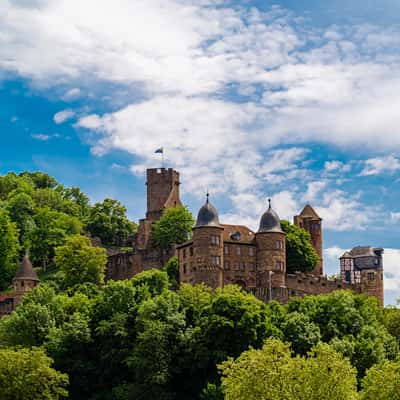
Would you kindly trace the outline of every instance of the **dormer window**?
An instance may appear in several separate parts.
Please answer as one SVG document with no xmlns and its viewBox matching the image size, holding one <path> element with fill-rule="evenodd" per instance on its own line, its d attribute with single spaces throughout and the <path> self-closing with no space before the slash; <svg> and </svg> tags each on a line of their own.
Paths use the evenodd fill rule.
<svg viewBox="0 0 400 400">
<path fill-rule="evenodd" d="M 240 241 L 241 237 L 241 236 L 240 232 L 235 232 L 231 234 L 230 237 L 233 241 Z"/>
</svg>

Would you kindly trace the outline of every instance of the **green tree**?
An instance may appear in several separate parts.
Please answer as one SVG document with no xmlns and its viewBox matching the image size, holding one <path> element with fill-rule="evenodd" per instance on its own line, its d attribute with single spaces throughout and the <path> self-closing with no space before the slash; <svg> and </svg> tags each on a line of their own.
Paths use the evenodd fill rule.
<svg viewBox="0 0 400 400">
<path fill-rule="evenodd" d="M 19 246 L 18 235 L 18 231 L 15 224 L 11 220 L 7 212 L 3 210 L 0 210 L 0 291 L 5 289 L 9 286 L 16 271 L 17 266 Z"/>
<path fill-rule="evenodd" d="M 178 207 L 166 210 L 160 219 L 153 225 L 153 238 L 155 242 L 160 248 L 165 249 L 169 248 L 172 244 L 179 244 L 183 243 L 189 239 L 194 222 L 193 216 L 186 207 Z"/>
<path fill-rule="evenodd" d="M 55 250 L 56 254 L 55 259 L 56 266 L 64 273 L 63 283 L 64 287 L 72 287 L 87 282 L 99 285 L 104 283 L 104 272 L 107 261 L 107 257 L 105 249 L 93 246 L 88 238 L 80 235 L 73 235 L 66 239 L 65 245 L 57 247 Z"/>
<path fill-rule="evenodd" d="M 87 228 L 93 237 L 99 237 L 104 245 L 122 245 L 129 235 L 136 231 L 136 224 L 128 220 L 126 216 L 126 209 L 119 201 L 111 199 L 106 199 L 101 203 L 96 203 L 90 212 L 87 225 Z"/>
<path fill-rule="evenodd" d="M 398 360 L 397 362 L 391 361 L 385 361 L 385 362 L 376 364 L 368 370 L 365 377 L 362 382 L 362 389 L 360 397 L 361 400 L 400 400 L 400 364 Z"/>
<path fill-rule="evenodd" d="M 281 327 L 285 340 L 291 343 L 291 347 L 295 353 L 305 355 L 320 341 L 321 337 L 319 326 L 312 322 L 310 320 L 306 315 L 295 312 L 287 315 L 284 322 Z"/>
<path fill-rule="evenodd" d="M 226 400 L 273 400 L 277 399 L 284 400 L 353 400 L 357 399 L 355 369 L 351 366 L 350 362 L 334 351 L 329 345 L 323 344 L 319 345 L 306 357 L 298 356 L 292 359 L 288 344 L 284 344 L 277 339 L 268 339 L 261 350 L 251 349 L 241 354 L 236 360 L 230 359 L 219 366 L 222 373 L 222 387 Z"/>
<path fill-rule="evenodd" d="M 174 256 L 176 257 L 172 257 L 163 267 L 162 270 L 166 272 L 168 275 L 169 280 L 170 284 L 170 288 L 173 290 L 177 290 L 179 286 L 179 266 L 178 257 Z"/>
<path fill-rule="evenodd" d="M 310 272 L 314 270 L 319 262 L 319 258 L 314 248 L 311 243 L 311 237 L 309 233 L 285 220 L 280 222 L 282 229 L 286 234 L 286 269 L 288 273 L 293 273 L 297 271 L 304 272 Z"/>
<path fill-rule="evenodd" d="M 31 258 L 35 265 L 41 265 L 45 271 L 47 267 L 52 262 L 55 255 L 55 248 L 64 244 L 67 236 L 80 233 L 82 229 L 82 223 L 75 217 L 56 211 L 54 211 L 47 207 L 38 210 L 34 218 L 35 222 L 35 226 L 26 237 L 29 243 Z"/>
<path fill-rule="evenodd" d="M 68 394 L 67 390 L 68 382 L 68 376 L 57 371 L 52 368 L 52 360 L 46 356 L 43 350 L 37 349 L 28 350 L 28 349 L 15 350 L 9 349 L 0 349 L 0 398 L 3 400 L 55 400 L 67 398 Z"/>
<path fill-rule="evenodd" d="M 21 242 L 24 243 L 25 235 L 33 229 L 35 224 L 33 219 L 34 211 L 34 202 L 32 198 L 29 194 L 23 192 L 21 193 L 16 193 L 8 198 L 6 207 L 13 222 L 17 224 L 19 231 Z"/>
</svg>

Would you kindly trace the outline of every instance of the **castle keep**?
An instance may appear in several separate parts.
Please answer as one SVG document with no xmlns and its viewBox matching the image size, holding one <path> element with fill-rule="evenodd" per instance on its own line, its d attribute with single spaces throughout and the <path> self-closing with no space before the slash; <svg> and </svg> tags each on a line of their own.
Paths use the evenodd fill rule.
<svg viewBox="0 0 400 400">
<path fill-rule="evenodd" d="M 176 207 L 181 206 L 179 191 L 180 182 L 179 179 L 179 173 L 173 169 L 157 168 L 146 170 L 147 204 L 146 218 L 139 220 L 138 232 L 133 236 L 133 246 L 132 251 L 128 252 L 110 251 L 108 255 L 108 262 L 106 272 L 106 278 L 115 280 L 128 279 L 140 272 L 144 270 L 155 268 L 159 269 L 176 253 L 174 248 L 163 250 L 159 249 L 152 241 L 152 225 L 157 222 L 165 210 Z"/>
<path fill-rule="evenodd" d="M 377 297 L 383 305 L 383 279 L 382 250 L 368 247 L 358 247 L 341 257 L 341 274 L 339 278 L 332 280 L 323 275 L 323 255 L 322 220 L 310 204 L 306 205 L 300 214 L 294 217 L 294 223 L 310 234 L 312 243 L 320 260 L 315 270 L 310 274 L 299 273 L 293 274 L 286 274 L 286 237 L 281 228 L 280 219 L 270 204 L 261 218 L 257 233 L 242 225 L 229 225 L 221 223 L 217 211 L 210 201 L 208 195 L 205 203 L 198 213 L 191 240 L 181 245 L 162 251 L 152 243 L 152 226 L 161 216 L 166 209 L 181 205 L 179 194 L 179 173 L 172 169 L 147 169 L 147 210 L 145 219 L 140 220 L 138 232 L 134 238 L 134 245 L 131 252 L 125 253 L 110 254 L 106 274 L 108 279 L 127 279 L 139 272 L 153 268 L 160 268 L 174 255 L 178 256 L 180 281 L 193 284 L 205 283 L 214 289 L 229 284 L 237 284 L 264 301 L 273 299 L 285 302 L 291 297 L 327 293 L 340 289 L 350 289 L 357 293 L 366 293 Z"/>
</svg>

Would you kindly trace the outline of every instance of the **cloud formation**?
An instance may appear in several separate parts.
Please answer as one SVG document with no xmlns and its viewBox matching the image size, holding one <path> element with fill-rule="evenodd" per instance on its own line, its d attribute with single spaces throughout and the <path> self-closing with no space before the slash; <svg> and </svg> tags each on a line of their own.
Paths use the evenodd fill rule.
<svg viewBox="0 0 400 400">
<path fill-rule="evenodd" d="M 201 196 L 207 187 L 215 193 L 227 193 L 232 206 L 230 217 L 256 223 L 262 208 L 255 201 L 273 194 L 282 217 L 288 217 L 299 211 L 303 201 L 314 201 L 328 228 L 336 230 L 363 229 L 375 218 L 364 204 L 359 193 L 346 193 L 335 178 L 349 172 L 353 166 L 337 160 L 326 162 L 322 174 L 311 171 L 309 143 L 320 143 L 372 153 L 361 175 L 374 175 L 398 170 L 398 160 L 389 155 L 374 154 L 400 148 L 400 114 L 397 109 L 400 102 L 400 32 L 397 27 L 378 28 L 372 25 L 336 26 L 324 30 L 311 27 L 304 19 L 275 5 L 267 13 L 251 7 L 232 6 L 230 2 L 206 0 L 87 1 L 69 0 L 5 0 L 0 6 L 0 69 L 16 72 L 43 85 L 54 85 L 58 82 L 75 82 L 63 96 L 66 101 L 80 95 L 76 82 L 86 78 L 140 88 L 136 101 L 104 114 L 91 113 L 80 118 L 75 125 L 97 156 L 116 150 L 130 152 L 136 159 L 131 172 L 138 174 L 146 167 L 158 162 L 154 150 L 161 145 L 165 147 L 167 160 L 182 171 L 186 191 Z M 64 123 L 75 114 L 70 110 L 65 110 L 53 116 L 56 123 Z"/>
</svg>

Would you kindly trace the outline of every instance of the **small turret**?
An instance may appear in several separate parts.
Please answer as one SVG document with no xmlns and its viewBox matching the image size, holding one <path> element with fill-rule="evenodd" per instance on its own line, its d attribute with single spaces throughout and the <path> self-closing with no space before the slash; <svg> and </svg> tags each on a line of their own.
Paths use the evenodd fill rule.
<svg viewBox="0 0 400 400">
<path fill-rule="evenodd" d="M 14 278 L 13 279 L 13 285 L 15 296 L 16 302 L 18 303 L 26 292 L 34 288 L 39 284 L 40 280 L 34 270 L 30 260 L 28 254 L 24 256 L 24 257 L 18 268 Z"/>
</svg>

